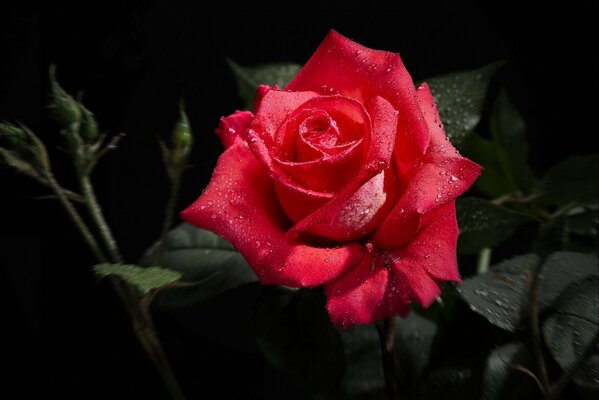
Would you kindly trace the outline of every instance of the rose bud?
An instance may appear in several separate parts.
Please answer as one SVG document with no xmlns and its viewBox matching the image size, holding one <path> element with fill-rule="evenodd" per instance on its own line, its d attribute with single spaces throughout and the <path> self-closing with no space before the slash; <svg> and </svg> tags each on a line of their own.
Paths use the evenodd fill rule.
<svg viewBox="0 0 599 400">
<path fill-rule="evenodd" d="M 81 119 L 81 111 L 79 106 L 75 100 L 60 86 L 56 79 L 55 75 L 56 65 L 51 65 L 49 69 L 50 87 L 50 103 L 48 106 L 50 113 L 50 117 L 58 123 L 62 128 L 69 130 L 73 130 L 74 125 L 78 124 Z"/>
<path fill-rule="evenodd" d="M 193 135 L 187 114 L 185 113 L 184 102 L 181 100 L 179 107 L 179 118 L 171 134 L 171 140 L 173 148 L 173 163 L 180 163 L 186 161 L 193 145 Z"/>
</svg>

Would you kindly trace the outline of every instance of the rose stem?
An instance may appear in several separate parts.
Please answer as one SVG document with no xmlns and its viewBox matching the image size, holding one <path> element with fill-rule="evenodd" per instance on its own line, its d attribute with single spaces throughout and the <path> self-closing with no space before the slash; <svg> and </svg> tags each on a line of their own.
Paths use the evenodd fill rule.
<svg viewBox="0 0 599 400">
<path fill-rule="evenodd" d="M 158 370 L 167 389 L 172 399 L 177 400 L 184 400 L 185 398 L 178 384 L 159 339 L 149 312 L 142 304 L 131 287 L 125 282 L 112 278 L 111 283 L 133 321 L 134 329 L 140 343 Z M 79 177 L 85 203 L 92 218 L 110 254 L 112 261 L 116 263 L 122 263 L 123 259 L 109 227 L 104 218 L 99 204 L 97 200 L 88 174 L 81 174 Z"/>
<path fill-rule="evenodd" d="M 55 179 L 51 171 L 46 171 L 45 176 L 50 187 L 56 195 L 59 201 L 64 208 L 92 252 L 98 262 L 106 262 L 107 259 L 101 248 L 93 235 L 65 193 L 65 191 L 58 183 Z"/>
<path fill-rule="evenodd" d="M 173 175 L 171 182 L 171 188 L 168 201 L 166 206 L 164 219 L 161 233 L 159 241 L 159 246 L 154 260 L 155 264 L 160 265 L 161 260 L 165 250 L 165 243 L 168 232 L 173 222 L 174 215 L 179 193 L 181 181 L 181 170 L 177 170 Z"/>
<path fill-rule="evenodd" d="M 394 340 L 395 319 L 391 317 L 375 323 L 379 336 L 382 357 L 382 361 L 386 387 L 389 400 L 400 400 L 399 391 L 397 369 L 393 350 Z"/>
<path fill-rule="evenodd" d="M 84 201 L 89 213 L 93 220 L 98 230 L 103 241 L 107 248 L 113 262 L 122 264 L 123 260 L 115 240 L 107 223 L 103 216 L 101 208 L 97 200 L 88 174 L 83 174 L 79 176 L 79 181 L 84 198 Z"/>
<path fill-rule="evenodd" d="M 538 287 L 546 256 L 540 256 L 538 261 L 534 268 L 532 275 L 532 278 L 529 290 L 531 337 L 534 357 L 536 361 L 540 381 L 542 385 L 544 396 L 549 392 L 550 386 L 546 366 L 544 359 L 541 338 L 538 304 Z"/>
</svg>

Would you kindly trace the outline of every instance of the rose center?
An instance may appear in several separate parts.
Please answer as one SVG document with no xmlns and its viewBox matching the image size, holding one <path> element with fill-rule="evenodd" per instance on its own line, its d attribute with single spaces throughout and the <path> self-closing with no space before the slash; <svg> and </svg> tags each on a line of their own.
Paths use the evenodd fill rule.
<svg viewBox="0 0 599 400">
<path fill-rule="evenodd" d="M 308 117 L 299 125 L 299 134 L 305 142 L 317 148 L 329 148 L 337 146 L 340 135 L 339 129 L 336 122 L 324 111 L 318 111 Z"/>
</svg>

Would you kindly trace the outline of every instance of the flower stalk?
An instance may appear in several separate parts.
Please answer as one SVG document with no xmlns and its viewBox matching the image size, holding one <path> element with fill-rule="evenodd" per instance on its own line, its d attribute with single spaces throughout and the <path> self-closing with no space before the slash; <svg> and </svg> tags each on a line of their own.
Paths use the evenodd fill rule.
<svg viewBox="0 0 599 400">
<path fill-rule="evenodd" d="M 383 368 L 388 399 L 391 400 L 399 400 L 400 398 L 398 375 L 395 357 L 393 349 L 394 343 L 395 319 L 391 317 L 375 323 L 375 324 L 379 337 L 382 359 Z"/>
</svg>

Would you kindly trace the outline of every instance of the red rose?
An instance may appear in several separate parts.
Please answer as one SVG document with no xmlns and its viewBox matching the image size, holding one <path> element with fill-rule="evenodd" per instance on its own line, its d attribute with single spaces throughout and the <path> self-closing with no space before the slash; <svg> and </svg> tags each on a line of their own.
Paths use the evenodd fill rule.
<svg viewBox="0 0 599 400">
<path fill-rule="evenodd" d="M 426 83 L 416 89 L 398 54 L 368 49 L 332 31 L 305 66 L 284 90 L 263 86 L 258 89 L 255 102 L 256 114 L 238 112 L 223 119 L 217 132 L 226 148 L 219 160 L 210 183 L 199 199 L 182 213 L 183 219 L 199 227 L 213 231 L 231 242 L 243 255 L 263 283 L 300 287 L 324 286 L 329 314 L 333 322 L 342 326 L 370 323 L 392 315 L 407 315 L 411 301 L 427 307 L 440 293 L 439 282 L 460 280 L 456 259 L 457 224 L 454 199 L 470 187 L 481 171 L 480 166 L 460 156 L 445 136 L 434 100 Z"/>
</svg>

